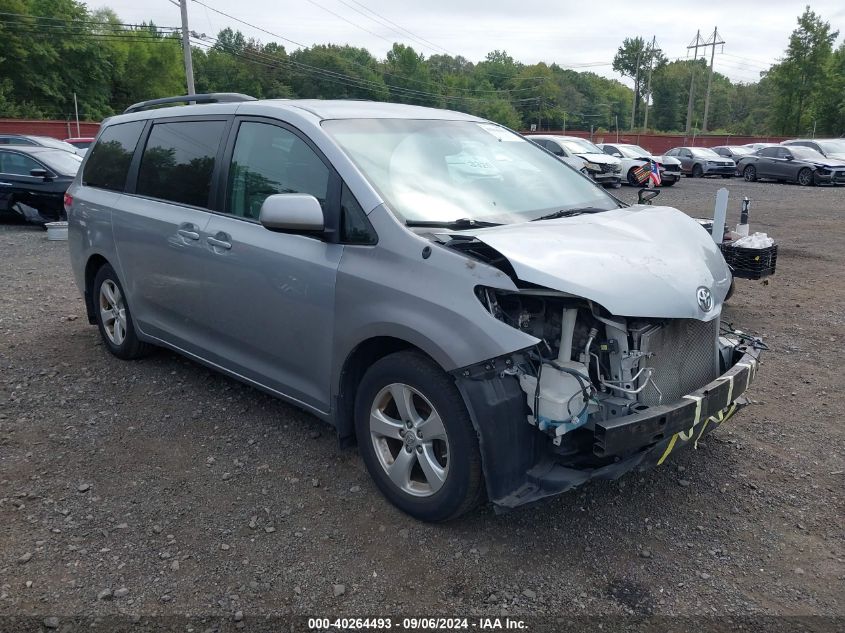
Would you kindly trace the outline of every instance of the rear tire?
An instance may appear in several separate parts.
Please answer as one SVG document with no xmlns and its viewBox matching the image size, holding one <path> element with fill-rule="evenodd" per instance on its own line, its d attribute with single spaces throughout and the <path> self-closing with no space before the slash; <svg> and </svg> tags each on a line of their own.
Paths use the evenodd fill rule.
<svg viewBox="0 0 845 633">
<path fill-rule="evenodd" d="M 384 496 L 400 510 L 422 521 L 439 522 L 455 518 L 475 507 L 483 497 L 484 492 L 478 438 L 463 400 L 451 377 L 425 355 L 414 351 L 401 351 L 378 360 L 367 370 L 358 388 L 355 403 L 355 424 L 359 450 L 370 475 Z"/>
<path fill-rule="evenodd" d="M 154 347 L 138 339 L 124 291 L 114 270 L 109 264 L 104 264 L 96 273 L 92 289 L 92 297 L 96 321 L 105 346 L 114 355 L 124 360 L 132 360 L 141 358 L 149 354 Z"/>
</svg>

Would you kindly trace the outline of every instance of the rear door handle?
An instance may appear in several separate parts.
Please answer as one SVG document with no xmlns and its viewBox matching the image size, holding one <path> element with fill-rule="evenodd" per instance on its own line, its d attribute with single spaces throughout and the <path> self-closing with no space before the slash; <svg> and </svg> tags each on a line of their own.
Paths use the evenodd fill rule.
<svg viewBox="0 0 845 633">
<path fill-rule="evenodd" d="M 214 237 L 207 237 L 206 239 L 207 243 L 213 247 L 228 250 L 232 248 L 232 243 L 228 240 L 232 239 L 226 234 L 221 232 Z"/>
</svg>

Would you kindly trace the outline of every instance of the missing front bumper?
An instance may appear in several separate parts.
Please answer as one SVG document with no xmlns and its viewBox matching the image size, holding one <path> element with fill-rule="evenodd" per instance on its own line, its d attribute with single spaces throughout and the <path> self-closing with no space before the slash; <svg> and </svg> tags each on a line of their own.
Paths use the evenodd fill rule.
<svg viewBox="0 0 845 633">
<path fill-rule="evenodd" d="M 760 351 L 756 345 L 739 345 L 734 350 L 733 365 L 713 382 L 671 404 L 651 407 L 645 411 L 596 424 L 591 455 L 564 456 L 555 452 L 549 439 L 521 421 L 525 414 L 524 396 L 515 377 L 502 371 L 508 367 L 509 359 L 495 359 L 475 368 L 467 368 L 456 373 L 456 382 L 467 404 L 478 434 L 488 496 L 498 509 L 509 509 L 561 493 L 595 479 L 614 479 L 634 470 L 644 470 L 662 464 L 674 452 L 683 447 L 695 444 L 748 403 L 743 396 L 757 372 Z"/>
</svg>

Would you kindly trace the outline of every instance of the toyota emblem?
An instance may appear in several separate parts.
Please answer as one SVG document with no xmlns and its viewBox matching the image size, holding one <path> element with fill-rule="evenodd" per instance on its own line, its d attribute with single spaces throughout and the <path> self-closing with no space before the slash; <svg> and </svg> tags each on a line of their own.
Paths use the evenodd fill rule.
<svg viewBox="0 0 845 633">
<path fill-rule="evenodd" d="M 711 291 L 707 288 L 702 286 L 697 289 L 697 301 L 699 306 L 704 312 L 708 312 L 712 309 L 713 305 L 713 300 Z"/>
</svg>

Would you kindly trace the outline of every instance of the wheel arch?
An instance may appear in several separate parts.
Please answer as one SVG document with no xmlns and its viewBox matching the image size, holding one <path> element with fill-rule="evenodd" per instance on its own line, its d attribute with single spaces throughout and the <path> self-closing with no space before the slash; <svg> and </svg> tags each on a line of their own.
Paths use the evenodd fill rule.
<svg viewBox="0 0 845 633">
<path fill-rule="evenodd" d="M 355 445 L 354 414 L 355 398 L 360 382 L 368 368 L 380 359 L 396 352 L 410 350 L 423 354 L 442 369 L 442 365 L 430 354 L 418 346 L 405 339 L 394 336 L 381 335 L 383 336 L 373 336 L 360 342 L 346 355 L 337 380 L 336 394 L 334 398 L 334 423 L 341 446 Z"/>
<path fill-rule="evenodd" d="M 105 265 L 111 264 L 104 256 L 99 253 L 93 253 L 88 258 L 86 262 L 84 276 L 84 300 L 89 323 L 93 325 L 96 324 L 95 309 L 92 288 L 95 278 L 99 270 Z"/>
</svg>

